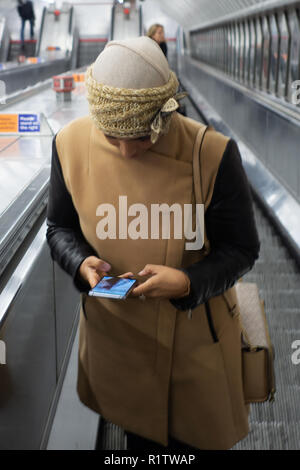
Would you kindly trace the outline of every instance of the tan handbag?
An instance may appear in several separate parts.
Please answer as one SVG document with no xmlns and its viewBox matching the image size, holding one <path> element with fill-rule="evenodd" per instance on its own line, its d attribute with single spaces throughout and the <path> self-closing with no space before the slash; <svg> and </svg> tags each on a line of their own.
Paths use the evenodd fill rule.
<svg viewBox="0 0 300 470">
<path fill-rule="evenodd" d="M 264 302 L 260 299 L 257 285 L 254 283 L 238 282 L 235 287 L 238 304 L 239 317 L 242 331 L 242 368 L 245 403 L 256 403 L 274 400 L 275 390 L 274 353 L 273 347 L 271 343 L 264 306 Z M 194 149 L 193 167 L 194 181 L 196 203 L 203 204 L 203 196 L 197 187 L 200 174 L 200 185 L 202 189 L 201 149 L 206 133 L 207 129 L 212 128 L 204 126 L 198 133 Z M 217 339 L 212 320 L 209 303 L 207 301 L 205 305 L 209 324 L 215 340 Z M 215 146 L 213 151 L 219 151 Z M 224 294 L 223 296 L 226 302 L 226 298 Z M 235 305 L 231 310 L 235 309 Z"/>
<path fill-rule="evenodd" d="M 264 302 L 260 299 L 257 285 L 255 283 L 239 282 L 235 286 L 240 314 L 240 319 L 242 330 L 242 349 L 243 381 L 246 403 L 254 403 L 274 400 L 275 390 L 274 355 L 273 347 L 271 343 L 264 306 Z"/>
</svg>

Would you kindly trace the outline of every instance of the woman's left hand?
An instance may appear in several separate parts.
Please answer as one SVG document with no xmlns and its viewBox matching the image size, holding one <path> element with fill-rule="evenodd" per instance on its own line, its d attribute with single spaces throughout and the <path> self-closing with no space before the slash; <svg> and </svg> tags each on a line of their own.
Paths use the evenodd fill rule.
<svg viewBox="0 0 300 470">
<path fill-rule="evenodd" d="M 149 278 L 137 287 L 131 292 L 131 296 L 137 297 L 143 295 L 147 298 L 179 298 L 188 295 L 190 287 L 190 281 L 187 275 L 183 272 L 177 269 L 160 265 L 153 265 L 147 264 L 142 271 L 138 273 L 141 278 L 144 276 Z M 126 273 L 123 277 L 129 277 L 133 273 Z"/>
</svg>

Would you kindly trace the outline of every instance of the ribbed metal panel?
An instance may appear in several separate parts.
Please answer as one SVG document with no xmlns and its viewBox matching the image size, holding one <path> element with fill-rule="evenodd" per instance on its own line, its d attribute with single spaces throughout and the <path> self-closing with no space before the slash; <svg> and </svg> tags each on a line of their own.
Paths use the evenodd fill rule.
<svg viewBox="0 0 300 470">
<path fill-rule="evenodd" d="M 202 27 L 232 15 L 236 15 L 241 14 L 245 11 L 259 7 L 270 7 L 289 4 L 293 3 L 293 0 L 209 0 L 165 0 L 162 2 L 159 0 L 148 0 L 153 3 L 153 7 L 156 5 L 162 8 L 163 11 L 178 22 L 182 26 L 188 30 Z"/>
</svg>

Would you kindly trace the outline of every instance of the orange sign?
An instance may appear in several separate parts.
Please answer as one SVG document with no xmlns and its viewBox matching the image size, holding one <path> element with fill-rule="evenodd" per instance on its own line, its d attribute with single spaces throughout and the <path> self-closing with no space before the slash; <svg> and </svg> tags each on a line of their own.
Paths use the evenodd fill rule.
<svg viewBox="0 0 300 470">
<path fill-rule="evenodd" d="M 76 82 L 84 82 L 84 80 L 85 74 L 83 73 L 79 74 L 73 74 L 74 80 Z"/>
<path fill-rule="evenodd" d="M 18 114 L 0 114 L 0 133 L 17 133 L 18 131 Z"/>
<path fill-rule="evenodd" d="M 38 58 L 36 57 L 28 57 L 27 60 L 28 63 L 38 63 Z"/>
</svg>

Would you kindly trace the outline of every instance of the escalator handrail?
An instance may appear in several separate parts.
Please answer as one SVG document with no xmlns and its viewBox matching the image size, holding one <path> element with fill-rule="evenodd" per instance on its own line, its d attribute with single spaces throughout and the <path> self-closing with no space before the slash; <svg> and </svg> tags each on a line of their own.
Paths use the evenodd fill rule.
<svg viewBox="0 0 300 470">
<path fill-rule="evenodd" d="M 75 28 L 74 21 L 74 8 L 72 5 L 69 10 L 69 16 L 68 35 L 66 51 L 66 55 L 70 57 L 72 57 L 74 45 Z"/>
<path fill-rule="evenodd" d="M 36 50 L 36 55 L 38 56 L 40 55 L 40 51 L 42 40 L 43 33 L 44 29 L 44 26 L 47 9 L 45 6 L 43 9 L 41 24 L 39 36 L 38 42 Z"/>
<path fill-rule="evenodd" d="M 9 313 L 12 303 L 25 282 L 32 268 L 40 254 L 43 247 L 46 242 L 46 220 L 45 220 L 34 239 L 10 277 L 0 295 L 0 331 L 3 326 Z"/>
<path fill-rule="evenodd" d="M 6 19 L 4 17 L 0 17 L 0 23 L 3 23 L 3 27 L 4 28 L 0 29 L 0 44 L 2 47 L 2 43 L 4 38 L 4 34 Z"/>
<path fill-rule="evenodd" d="M 73 34 L 73 25 L 74 11 L 74 7 L 72 6 L 71 5 L 69 17 L 69 22 L 68 33 L 71 37 Z"/>
<path fill-rule="evenodd" d="M 109 35 L 109 41 L 112 41 L 114 36 L 115 17 L 115 9 L 116 11 L 115 3 L 112 7 L 111 14 L 110 30 Z"/>
<path fill-rule="evenodd" d="M 0 275 L 1 275 L 15 254 L 30 231 L 32 226 L 39 217 L 47 201 L 50 170 L 49 165 L 45 165 L 22 192 L 16 200 L 1 214 L 0 221 Z"/>
<path fill-rule="evenodd" d="M 142 5 L 140 5 L 139 8 L 139 35 L 142 36 L 143 34 L 143 16 Z"/>
</svg>

